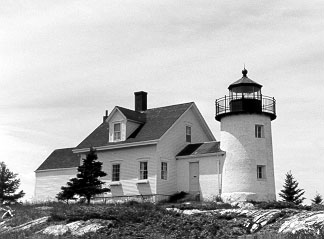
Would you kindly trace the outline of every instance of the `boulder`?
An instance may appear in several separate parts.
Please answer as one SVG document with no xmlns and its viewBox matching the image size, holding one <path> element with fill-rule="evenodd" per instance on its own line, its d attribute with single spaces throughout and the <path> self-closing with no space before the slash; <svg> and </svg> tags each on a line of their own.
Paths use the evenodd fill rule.
<svg viewBox="0 0 324 239">
<path fill-rule="evenodd" d="M 95 219 L 90 219 L 92 220 L 85 221 L 79 220 L 81 221 L 77 221 L 63 225 L 64 224 L 58 225 L 50 226 L 44 229 L 41 233 L 54 236 L 61 236 L 69 232 L 73 235 L 76 236 L 81 236 L 87 233 L 91 232 L 95 232 L 100 229 L 104 227 L 108 227 L 112 225 L 113 221 L 109 220 Z"/>
<path fill-rule="evenodd" d="M 324 211 L 319 211 L 313 212 L 305 211 L 296 214 L 286 219 L 284 223 L 281 226 L 278 231 L 280 233 L 301 234 L 306 234 L 311 236 L 320 235 L 324 236 Z"/>
<path fill-rule="evenodd" d="M 107 222 L 104 220 L 99 220 L 93 219 L 95 220 L 90 220 L 84 223 L 81 227 L 76 230 L 71 231 L 71 234 L 77 236 L 81 236 L 87 233 L 91 232 L 95 232 L 100 229 L 106 226 Z"/>
<path fill-rule="evenodd" d="M 45 234 L 55 236 L 61 236 L 68 232 L 69 230 L 69 228 L 65 225 L 51 225 L 53 226 L 49 226 L 43 230 L 43 234 Z"/>
</svg>

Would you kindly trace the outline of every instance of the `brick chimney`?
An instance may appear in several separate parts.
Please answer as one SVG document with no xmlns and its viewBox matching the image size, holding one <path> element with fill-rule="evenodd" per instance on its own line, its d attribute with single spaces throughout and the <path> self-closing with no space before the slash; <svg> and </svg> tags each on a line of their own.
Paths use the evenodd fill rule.
<svg viewBox="0 0 324 239">
<path fill-rule="evenodd" d="M 103 122 L 105 122 L 108 117 L 108 109 L 107 111 L 106 109 L 105 114 L 103 117 Z"/>
<path fill-rule="evenodd" d="M 137 92 L 134 92 L 135 98 L 135 111 L 146 111 L 147 109 L 147 92 L 141 91 Z"/>
</svg>

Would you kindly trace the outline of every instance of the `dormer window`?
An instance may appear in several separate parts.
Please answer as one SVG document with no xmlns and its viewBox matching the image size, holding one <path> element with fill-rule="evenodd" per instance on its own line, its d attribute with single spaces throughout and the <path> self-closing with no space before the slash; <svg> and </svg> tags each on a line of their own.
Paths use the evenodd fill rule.
<svg viewBox="0 0 324 239">
<path fill-rule="evenodd" d="M 114 135 L 113 137 L 114 141 L 120 141 L 121 139 L 121 123 L 115 123 L 114 126 Z"/>
</svg>

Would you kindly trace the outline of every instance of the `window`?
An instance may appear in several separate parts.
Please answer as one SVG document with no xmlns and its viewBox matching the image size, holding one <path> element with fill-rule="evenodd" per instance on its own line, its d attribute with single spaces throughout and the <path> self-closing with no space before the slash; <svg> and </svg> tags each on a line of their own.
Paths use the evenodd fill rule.
<svg viewBox="0 0 324 239">
<path fill-rule="evenodd" d="M 120 181 L 120 164 L 113 164 L 112 167 L 112 181 Z"/>
<path fill-rule="evenodd" d="M 191 127 L 190 126 L 186 126 L 186 142 L 189 142 L 190 144 L 191 140 Z"/>
<path fill-rule="evenodd" d="M 258 138 L 264 138 L 264 126 L 262 125 L 255 125 L 255 137 Z"/>
<path fill-rule="evenodd" d="M 161 162 L 161 179 L 167 180 L 167 163 L 165 162 Z"/>
<path fill-rule="evenodd" d="M 257 179 L 266 179 L 266 166 L 264 165 L 257 165 Z"/>
<path fill-rule="evenodd" d="M 148 179 L 148 166 L 147 168 L 148 162 L 140 162 L 140 180 L 144 179 Z"/>
<path fill-rule="evenodd" d="M 121 139 L 121 124 L 119 123 L 115 123 L 114 126 L 114 141 L 122 140 Z"/>
</svg>

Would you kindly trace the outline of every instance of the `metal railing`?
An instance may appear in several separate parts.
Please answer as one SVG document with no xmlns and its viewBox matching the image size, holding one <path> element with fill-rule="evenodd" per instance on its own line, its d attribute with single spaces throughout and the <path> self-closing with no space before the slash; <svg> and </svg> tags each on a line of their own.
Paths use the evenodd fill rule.
<svg viewBox="0 0 324 239">
<path fill-rule="evenodd" d="M 216 117 L 222 114 L 244 111 L 243 107 L 241 108 L 242 109 L 238 108 L 233 109 L 233 107 L 231 107 L 231 103 L 236 102 L 240 100 L 244 101 L 245 99 L 246 101 L 251 100 L 260 101 L 261 103 L 261 112 L 272 114 L 275 116 L 276 114 L 276 100 L 272 97 L 261 95 L 234 95 L 232 96 L 225 96 L 216 100 L 215 104 L 216 106 Z"/>
</svg>

